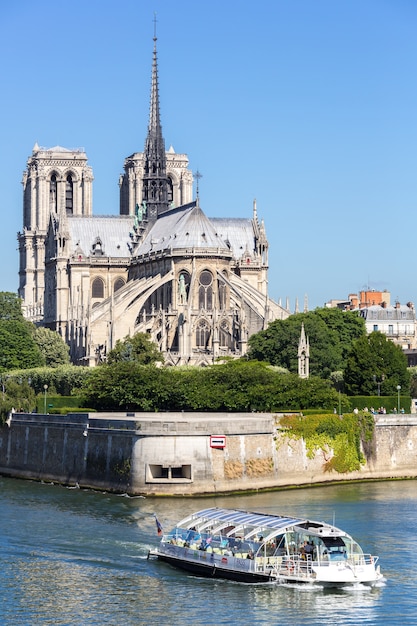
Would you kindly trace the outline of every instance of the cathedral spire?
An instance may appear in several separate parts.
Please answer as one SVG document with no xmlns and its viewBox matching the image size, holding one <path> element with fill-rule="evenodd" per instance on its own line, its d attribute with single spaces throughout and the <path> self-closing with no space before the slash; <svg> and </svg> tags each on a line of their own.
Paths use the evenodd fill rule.
<svg viewBox="0 0 417 626">
<path fill-rule="evenodd" d="M 300 378 L 309 378 L 309 367 L 310 351 L 309 340 L 306 336 L 304 327 L 304 323 L 302 323 L 299 343 L 298 348 L 298 374 Z"/>
<path fill-rule="evenodd" d="M 159 94 L 157 54 L 156 17 L 154 19 L 154 42 L 152 72 L 150 107 L 149 123 L 147 137 L 145 143 L 144 155 L 143 200 L 146 205 L 148 219 L 155 220 L 158 216 L 169 208 L 168 195 L 168 179 L 166 173 L 166 161 L 165 146 L 160 119 Z"/>
</svg>

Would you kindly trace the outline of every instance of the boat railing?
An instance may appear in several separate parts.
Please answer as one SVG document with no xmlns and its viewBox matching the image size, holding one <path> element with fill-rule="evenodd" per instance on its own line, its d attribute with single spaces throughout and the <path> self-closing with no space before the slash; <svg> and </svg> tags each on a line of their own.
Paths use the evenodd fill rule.
<svg viewBox="0 0 417 626">
<path fill-rule="evenodd" d="M 363 554 L 359 555 L 353 555 L 348 558 L 348 562 L 350 565 L 357 566 L 361 566 L 365 565 L 376 564 L 379 559 L 379 557 L 378 556 L 374 556 L 370 554 Z"/>
<path fill-rule="evenodd" d="M 190 544 L 179 537 L 164 536 L 160 545 L 160 551 L 169 555 L 214 565 L 216 567 L 232 567 L 241 570 L 265 574 L 273 578 L 293 578 L 311 580 L 316 578 L 315 567 L 326 567 L 345 564 L 352 569 L 377 562 L 378 558 L 368 554 L 354 554 L 342 560 L 335 560 L 322 555 L 317 555 L 318 559 L 312 560 L 309 556 L 299 554 L 274 556 L 256 555 L 254 559 L 247 553 L 234 552 L 233 554 L 226 550 L 210 546 L 203 550 L 196 542 Z"/>
<path fill-rule="evenodd" d="M 309 578 L 313 576 L 312 566 L 313 562 L 312 560 L 303 558 L 299 555 L 283 555 L 281 556 L 264 557 L 262 556 L 256 558 L 256 571 L 261 572 L 268 573 L 273 576 L 280 577 L 288 577 Z"/>
<path fill-rule="evenodd" d="M 272 556 L 256 556 L 256 570 L 259 572 L 268 572 L 273 575 L 290 577 L 307 578 L 314 577 L 314 567 L 328 567 L 344 563 L 353 568 L 371 564 L 376 564 L 378 558 L 368 554 L 354 555 L 347 559 L 337 561 L 327 558 L 323 558 L 316 560 L 312 560 L 308 555 L 306 559 L 306 556 L 296 554 L 294 555 Z"/>
</svg>

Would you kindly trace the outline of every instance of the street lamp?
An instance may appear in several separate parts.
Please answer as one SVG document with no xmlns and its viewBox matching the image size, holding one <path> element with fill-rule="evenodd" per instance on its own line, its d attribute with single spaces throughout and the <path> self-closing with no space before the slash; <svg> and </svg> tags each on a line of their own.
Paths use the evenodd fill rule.
<svg viewBox="0 0 417 626">
<path fill-rule="evenodd" d="M 385 377 L 383 373 L 380 377 L 378 377 L 375 375 L 374 374 L 373 379 L 377 386 L 377 393 L 379 397 L 381 394 L 381 386 L 383 382 Z"/>
<path fill-rule="evenodd" d="M 47 393 L 48 385 L 46 384 L 44 384 L 44 414 L 48 413 L 47 412 Z"/>
<path fill-rule="evenodd" d="M 397 385 L 398 399 L 398 413 L 400 413 L 400 396 L 401 386 L 399 385 Z"/>
</svg>

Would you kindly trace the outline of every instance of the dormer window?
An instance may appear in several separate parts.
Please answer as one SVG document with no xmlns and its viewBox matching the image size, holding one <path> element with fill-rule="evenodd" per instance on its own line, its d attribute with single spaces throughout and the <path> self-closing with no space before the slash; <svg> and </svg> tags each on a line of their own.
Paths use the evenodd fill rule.
<svg viewBox="0 0 417 626">
<path fill-rule="evenodd" d="M 92 247 L 92 254 L 96 256 L 99 256 L 104 254 L 103 246 L 100 237 L 97 237 Z"/>
</svg>

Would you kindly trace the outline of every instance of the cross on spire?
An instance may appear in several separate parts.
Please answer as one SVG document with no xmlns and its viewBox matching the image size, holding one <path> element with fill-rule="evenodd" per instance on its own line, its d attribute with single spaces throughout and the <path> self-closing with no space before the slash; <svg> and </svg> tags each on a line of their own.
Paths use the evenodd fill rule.
<svg viewBox="0 0 417 626">
<path fill-rule="evenodd" d="M 198 200 L 199 198 L 199 183 L 200 179 L 204 176 L 198 171 L 200 170 L 197 170 L 194 175 L 194 176 L 196 180 L 196 194 Z"/>
<path fill-rule="evenodd" d="M 154 38 L 153 38 L 155 42 L 157 40 L 156 31 L 157 18 L 156 17 L 156 12 L 154 12 L 154 20 L 153 18 L 154 26 Z"/>
</svg>

